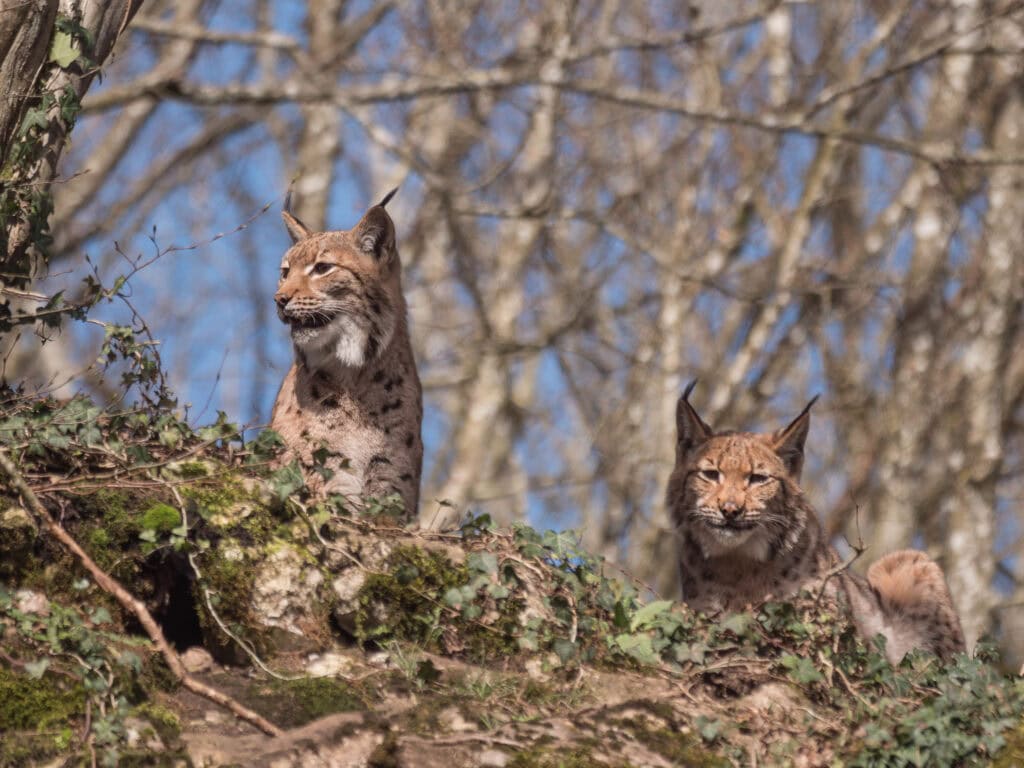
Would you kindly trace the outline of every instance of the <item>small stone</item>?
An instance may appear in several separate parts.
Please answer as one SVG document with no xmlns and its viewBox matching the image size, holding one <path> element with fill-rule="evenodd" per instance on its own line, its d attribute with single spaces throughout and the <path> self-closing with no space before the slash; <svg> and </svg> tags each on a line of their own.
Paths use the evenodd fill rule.
<svg viewBox="0 0 1024 768">
<path fill-rule="evenodd" d="M 477 730 L 476 726 L 465 719 L 460 711 L 455 707 L 449 707 L 440 711 L 437 716 L 438 722 L 442 727 L 453 733 L 462 733 L 471 732 Z"/>
<path fill-rule="evenodd" d="M 385 651 L 378 651 L 367 655 L 366 660 L 369 665 L 380 667 L 386 667 L 390 665 L 390 654 Z"/>
<path fill-rule="evenodd" d="M 216 710 L 207 710 L 204 714 L 204 721 L 209 724 L 218 725 L 226 722 L 226 717 L 223 712 Z"/>
<path fill-rule="evenodd" d="M 253 592 L 253 609 L 263 627 L 275 627 L 298 636 L 305 635 L 300 625 L 309 618 L 317 601 L 318 586 L 323 582 L 323 576 L 317 568 L 310 565 L 300 554 L 290 547 L 282 547 L 264 559 L 255 578 Z"/>
<path fill-rule="evenodd" d="M 351 658 L 343 654 L 335 652 L 328 652 L 321 654 L 313 654 L 309 656 L 306 671 L 311 677 L 334 677 L 343 676 L 351 670 L 354 664 Z"/>
<path fill-rule="evenodd" d="M 342 573 L 332 581 L 332 587 L 339 600 L 347 604 L 354 601 L 359 591 L 365 583 L 366 579 L 366 573 L 360 568 L 352 567 Z"/>
<path fill-rule="evenodd" d="M 212 669 L 214 665 L 214 661 L 210 653 L 205 649 L 200 646 L 192 646 L 182 653 L 180 658 L 186 670 L 190 673 L 200 673 Z"/>
<path fill-rule="evenodd" d="M 34 532 L 38 532 L 35 522 L 26 510 L 19 506 L 10 506 L 0 514 L 0 528 L 7 529 L 29 529 Z"/>
<path fill-rule="evenodd" d="M 42 616 L 48 616 L 50 613 L 50 604 L 47 598 L 42 593 L 27 589 L 20 589 L 15 592 L 15 606 L 20 612 Z"/>
<path fill-rule="evenodd" d="M 482 752 L 478 755 L 478 764 L 485 768 L 503 768 L 509 763 L 509 756 L 503 752 L 493 749 L 489 749 Z"/>
<path fill-rule="evenodd" d="M 125 739 L 128 746 L 133 749 L 143 746 L 147 751 L 153 753 L 165 751 L 165 746 L 161 740 L 156 734 L 151 724 L 145 720 L 128 715 L 123 721 L 125 729 Z"/>
<path fill-rule="evenodd" d="M 538 658 L 531 658 L 526 661 L 524 666 L 528 676 L 534 680 L 547 680 L 548 676 L 544 670 L 544 663 L 542 659 Z"/>
</svg>

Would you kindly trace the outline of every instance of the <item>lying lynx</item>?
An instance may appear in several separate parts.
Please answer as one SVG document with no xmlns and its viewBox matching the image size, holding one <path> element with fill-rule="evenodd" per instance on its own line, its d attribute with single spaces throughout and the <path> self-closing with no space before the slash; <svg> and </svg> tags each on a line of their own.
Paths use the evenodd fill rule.
<svg viewBox="0 0 1024 768">
<path fill-rule="evenodd" d="M 323 446 L 329 452 L 325 465 L 332 477 L 324 481 L 322 474 L 309 472 L 308 482 L 316 491 L 346 495 L 355 503 L 363 496 L 383 498 L 396 493 L 402 498 L 407 519 L 417 512 L 423 448 L 421 439 L 422 395 L 407 327 L 406 306 L 401 287 L 401 267 L 392 220 L 385 209 L 393 190 L 350 231 L 312 232 L 287 212 L 281 213 L 294 244 L 283 256 L 279 286 L 275 298 L 280 319 L 290 325 L 295 358 L 274 404 L 271 427 L 282 435 L 291 456 L 297 454 L 305 465 L 313 464 L 313 453 Z"/>
<path fill-rule="evenodd" d="M 667 504 L 679 538 L 679 570 L 683 599 L 696 610 L 742 610 L 746 605 L 795 596 L 803 587 L 813 587 L 840 563 L 836 552 L 823 538 L 816 514 L 799 485 L 813 400 L 791 424 L 772 434 L 712 431 L 688 402 L 692 383 L 678 401 L 676 465 L 668 485 Z M 859 634 L 866 639 L 884 634 L 888 659 L 895 664 L 911 649 L 921 648 L 945 657 L 964 650 L 963 633 L 940 568 L 922 552 L 906 550 L 888 554 L 870 567 L 865 578 L 844 569 L 825 582 L 827 591 L 844 596 Z"/>
</svg>

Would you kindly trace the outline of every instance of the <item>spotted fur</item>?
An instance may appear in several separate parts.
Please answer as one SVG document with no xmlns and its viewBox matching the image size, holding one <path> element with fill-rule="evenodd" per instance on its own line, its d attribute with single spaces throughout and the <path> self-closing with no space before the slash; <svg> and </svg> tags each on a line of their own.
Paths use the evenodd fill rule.
<svg viewBox="0 0 1024 768">
<path fill-rule="evenodd" d="M 322 472 L 307 472 L 307 481 L 316 492 L 344 494 L 356 506 L 362 497 L 401 496 L 408 519 L 417 512 L 423 448 L 421 439 L 422 395 L 409 337 L 406 306 L 401 286 L 401 265 L 396 245 L 394 225 L 384 207 L 393 192 L 378 205 L 371 208 L 353 230 L 314 233 L 286 211 L 282 215 L 294 243 L 281 260 L 281 276 L 275 299 L 280 319 L 290 326 L 295 361 L 285 378 L 274 406 L 271 427 L 281 434 L 289 450 L 286 460 L 297 455 L 305 466 L 313 466 L 313 453 L 322 447 L 328 450 L 327 468 L 333 475 L 325 480 Z"/>
<path fill-rule="evenodd" d="M 692 383 L 678 401 L 676 465 L 668 484 L 667 505 L 678 537 L 678 564 L 682 598 L 695 609 L 707 611 L 734 611 L 772 599 L 784 599 L 821 583 L 841 563 L 836 552 L 823 538 L 817 516 L 799 484 L 813 400 L 793 422 L 774 433 L 714 432 L 688 403 Z M 963 634 L 941 569 L 923 553 L 907 550 L 888 554 L 870 567 L 866 579 L 847 569 L 824 582 L 824 588 L 844 599 L 856 627 L 865 639 L 884 634 L 888 658 L 896 663 L 912 648 L 924 648 L 945 657 L 964 650 Z"/>
</svg>

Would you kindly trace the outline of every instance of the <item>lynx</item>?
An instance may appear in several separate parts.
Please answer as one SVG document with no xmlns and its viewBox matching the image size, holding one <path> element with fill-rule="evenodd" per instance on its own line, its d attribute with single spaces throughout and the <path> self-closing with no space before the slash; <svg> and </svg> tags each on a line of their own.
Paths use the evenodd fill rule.
<svg viewBox="0 0 1024 768">
<path fill-rule="evenodd" d="M 668 485 L 667 504 L 678 538 L 678 564 L 683 600 L 697 611 L 734 611 L 772 599 L 786 599 L 806 588 L 822 587 L 845 602 L 858 633 L 868 640 L 881 633 L 886 639 L 886 656 L 895 664 L 910 650 L 919 647 L 945 657 L 964 650 L 963 633 L 942 573 L 937 564 L 921 552 L 906 550 L 887 554 L 868 569 L 866 578 L 843 568 L 837 553 L 823 538 L 817 516 L 799 484 L 804 460 L 804 445 L 809 430 L 812 401 L 788 426 L 769 434 L 711 430 L 687 400 L 695 384 L 690 384 L 678 401 L 676 463 Z"/>
<path fill-rule="evenodd" d="M 312 232 L 286 210 L 281 214 L 294 244 L 282 257 L 279 287 L 274 297 L 280 319 L 289 325 L 295 360 L 284 380 L 274 406 L 270 427 L 280 433 L 288 450 L 286 459 L 297 455 L 305 466 L 312 466 L 315 451 L 326 448 L 325 472 L 309 472 L 308 482 L 316 492 L 343 494 L 356 506 L 364 496 L 383 498 L 397 493 L 403 501 L 406 518 L 413 518 L 417 510 L 423 448 L 421 438 L 422 394 L 409 337 L 394 224 L 384 208 L 396 190 L 370 209 L 352 231 Z"/>
</svg>

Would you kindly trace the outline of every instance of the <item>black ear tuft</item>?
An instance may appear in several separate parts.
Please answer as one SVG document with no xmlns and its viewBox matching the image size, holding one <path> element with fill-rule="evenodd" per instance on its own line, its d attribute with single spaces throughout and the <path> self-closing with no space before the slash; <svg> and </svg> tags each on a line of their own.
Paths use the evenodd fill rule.
<svg viewBox="0 0 1024 768">
<path fill-rule="evenodd" d="M 294 244 L 307 238 L 312 234 L 309 228 L 297 218 L 287 211 L 287 201 L 286 206 L 281 213 L 284 224 Z"/>
<path fill-rule="evenodd" d="M 796 480 L 800 480 L 805 455 L 804 448 L 810 425 L 810 410 L 819 398 L 816 394 L 808 403 L 796 418 L 791 421 L 787 426 L 773 433 L 771 442 L 774 449 L 786 466 L 788 471 Z"/>
<path fill-rule="evenodd" d="M 387 203 L 391 200 L 398 191 L 398 186 L 389 191 L 385 196 L 377 205 L 383 208 L 386 207 Z"/>
<path fill-rule="evenodd" d="M 676 411 L 677 435 L 677 461 L 696 446 L 710 438 L 713 434 L 713 430 L 703 421 L 689 402 L 688 397 L 696 386 L 697 380 L 695 379 L 688 384 L 678 401 Z"/>
</svg>

